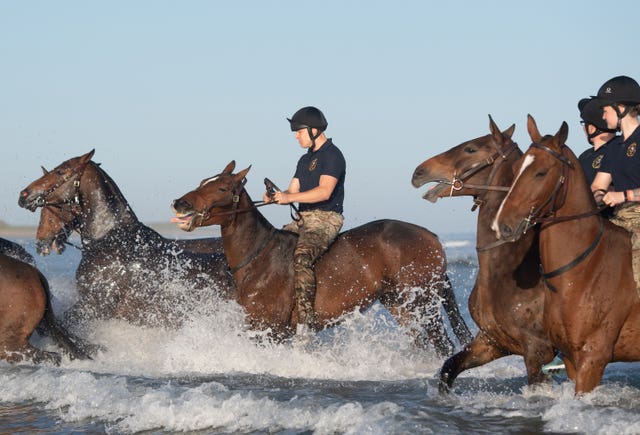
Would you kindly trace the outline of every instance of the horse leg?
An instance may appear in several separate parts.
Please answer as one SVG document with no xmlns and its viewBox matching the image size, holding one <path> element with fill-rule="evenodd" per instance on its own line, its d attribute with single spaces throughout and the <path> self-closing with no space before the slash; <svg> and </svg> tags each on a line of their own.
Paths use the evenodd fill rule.
<svg viewBox="0 0 640 435">
<path fill-rule="evenodd" d="M 543 365 L 552 361 L 555 355 L 553 350 L 547 342 L 541 342 L 536 345 L 530 345 L 525 349 L 525 353 L 523 356 L 524 361 L 527 372 L 528 384 L 531 385 L 550 381 L 550 376 L 543 374 L 542 369 Z"/>
<path fill-rule="evenodd" d="M 451 355 L 455 348 L 445 329 L 443 318 L 439 305 L 431 304 L 428 307 L 427 304 L 420 304 L 417 306 L 407 307 L 402 301 L 395 301 L 395 305 L 389 306 L 385 305 L 401 326 L 411 332 L 415 338 L 415 342 L 418 347 L 425 348 L 430 344 L 434 347 L 439 357 L 445 357 Z"/>
<path fill-rule="evenodd" d="M 448 317 L 453 330 L 461 346 L 464 346 L 470 342 L 474 338 L 470 331 L 460 312 L 455 296 L 453 287 L 446 272 L 443 276 L 443 285 L 441 290 L 441 294 L 443 307 Z"/>
<path fill-rule="evenodd" d="M 576 394 L 587 393 L 591 391 L 599 385 L 604 372 L 605 367 L 610 360 L 602 355 L 594 355 L 581 352 L 578 356 L 578 360 L 575 365 L 576 366 L 575 389 Z"/>
<path fill-rule="evenodd" d="M 452 387 L 453 383 L 460 373 L 466 370 L 483 365 L 507 355 L 503 350 L 495 346 L 489 338 L 483 332 L 479 332 L 477 336 L 459 352 L 445 361 L 440 371 L 439 388 L 439 393 L 448 393 Z"/>
</svg>

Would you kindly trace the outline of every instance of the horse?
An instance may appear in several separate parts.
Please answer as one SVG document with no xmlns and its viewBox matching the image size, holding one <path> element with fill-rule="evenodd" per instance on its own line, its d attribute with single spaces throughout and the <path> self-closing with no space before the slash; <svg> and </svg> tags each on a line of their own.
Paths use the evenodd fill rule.
<svg viewBox="0 0 640 435">
<path fill-rule="evenodd" d="M 66 321 L 74 325 L 83 320 L 114 318 L 145 326 L 178 326 L 187 314 L 175 310 L 182 303 L 195 303 L 196 294 L 180 292 L 162 286 L 169 282 L 183 283 L 194 289 L 201 289 L 213 295 L 233 296 L 235 289 L 223 252 L 214 248 L 221 245 L 220 241 L 212 242 L 214 252 L 203 254 L 184 250 L 180 244 L 165 238 L 140 222 L 115 183 L 100 166 L 91 160 L 96 150 L 92 150 L 86 154 L 69 159 L 31 183 L 19 194 L 19 206 L 33 211 L 42 206 L 47 213 L 40 223 L 63 223 L 68 235 L 71 228 L 79 232 L 82 245 L 82 257 L 75 274 L 79 295 L 78 301 L 66 314 Z"/>
<path fill-rule="evenodd" d="M 53 252 L 60 255 L 66 250 L 67 245 L 73 246 L 82 252 L 82 247 L 69 242 L 69 238 L 74 231 L 78 231 L 80 222 L 76 219 L 76 215 L 81 211 L 77 210 L 74 214 L 71 210 L 75 205 L 69 203 L 67 207 L 53 206 L 48 205 L 41 208 L 39 223 L 36 232 L 36 252 L 42 256 L 46 256 Z M 181 249 L 195 253 L 212 254 L 223 254 L 222 242 L 220 237 L 214 237 L 210 238 L 178 239 L 172 239 L 172 242 Z M 0 253 L 2 248 L 2 239 L 0 239 Z"/>
<path fill-rule="evenodd" d="M 502 133 L 490 116 L 489 134 L 462 143 L 425 161 L 415 168 L 412 178 L 412 185 L 417 188 L 429 183 L 437 183 L 424 194 L 423 198 L 432 202 L 451 196 L 472 196 L 474 200 L 473 210 L 478 209 L 476 244 L 479 270 L 469 300 L 469 311 L 479 330 L 476 336 L 464 349 L 447 360 L 440 371 L 439 388 L 441 392 L 448 392 L 459 374 L 465 370 L 486 364 L 496 359 L 513 354 L 523 356 L 529 385 L 548 380 L 540 368 L 554 358 L 554 351 L 542 325 L 544 298 L 545 294 L 538 267 L 539 256 L 535 231 L 530 232 L 524 237 L 513 243 L 496 242 L 496 236 L 490 227 L 499 206 L 513 180 L 512 165 L 523 153 L 512 139 L 515 124 Z"/>
<path fill-rule="evenodd" d="M 0 254 L 0 359 L 15 363 L 27 359 L 37 364 L 45 361 L 58 365 L 62 362 L 59 354 L 38 349 L 29 343 L 29 339 L 39 324 L 72 359 L 92 359 L 89 353 L 90 346 L 71 334 L 59 324 L 54 315 L 51 303 L 51 296 L 48 282 L 42 273 L 32 265 L 4 254 Z"/>
<path fill-rule="evenodd" d="M 498 237 L 504 240 L 514 240 L 526 235 L 534 223 L 539 225 L 539 245 L 543 281 L 546 285 L 543 324 L 553 345 L 562 352 L 568 376 L 575 380 L 575 393 L 580 394 L 589 392 L 599 385 L 606 365 L 614 361 L 640 361 L 640 302 L 633 277 L 630 235 L 627 231 L 611 223 L 601 216 L 577 158 L 565 143 L 568 135 L 568 126 L 564 121 L 556 134 L 542 136 L 533 117 L 529 114 L 527 125 L 532 144 L 514 166 L 515 180 L 499 208 L 492 226 Z"/>
<path fill-rule="evenodd" d="M 17 243 L 7 239 L 0 237 L 0 253 L 4 254 L 24 262 L 33 266 L 36 264 L 34 259 L 32 255 L 21 245 Z"/>
<path fill-rule="evenodd" d="M 442 298 L 444 307 L 456 336 L 463 345 L 472 337 L 458 309 L 453 290 L 447 275 L 445 253 L 436 235 L 420 226 L 394 220 L 378 220 L 341 233 L 325 254 L 316 261 L 314 268 L 317 279 L 317 289 L 314 305 L 318 320 L 324 327 L 334 324 L 343 314 L 358 309 L 364 310 L 377 300 L 381 302 L 401 324 L 412 332 L 417 344 L 426 347 L 430 342 L 439 355 L 449 355 L 454 347 L 445 330 L 438 299 Z M 275 229 L 259 211 L 243 187 L 250 166 L 234 175 L 235 161 L 231 161 L 218 176 L 203 180 L 198 188 L 173 201 L 172 206 L 177 215 L 173 220 L 182 230 L 191 231 L 197 227 L 220 225 L 224 249 L 238 288 L 238 301 L 245 309 L 252 326 L 259 329 L 271 328 L 275 336 L 285 338 L 293 334 L 298 317 L 295 307 L 295 293 L 293 283 L 293 254 L 297 235 L 291 232 Z"/>
</svg>

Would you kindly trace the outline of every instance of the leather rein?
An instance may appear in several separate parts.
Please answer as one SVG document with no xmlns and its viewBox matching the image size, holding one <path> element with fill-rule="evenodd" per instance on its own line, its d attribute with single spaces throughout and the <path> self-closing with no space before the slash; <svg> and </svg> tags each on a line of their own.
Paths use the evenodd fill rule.
<svg viewBox="0 0 640 435">
<path fill-rule="evenodd" d="M 599 207 L 593 210 L 583 213 L 567 216 L 555 216 L 556 211 L 561 208 L 566 199 L 567 191 L 567 173 L 568 169 L 574 169 L 574 165 L 563 152 L 569 147 L 563 144 L 560 153 L 542 144 L 533 143 L 529 147 L 539 149 L 551 155 L 562 163 L 561 173 L 549 197 L 538 208 L 532 208 L 529 215 L 524 219 L 525 225 L 523 235 L 531 227 L 539 223 L 541 224 L 540 231 L 547 228 L 552 225 L 557 223 L 580 219 L 596 215 L 599 217 L 599 229 L 595 238 L 592 242 L 583 252 L 570 262 L 550 272 L 545 272 L 541 263 L 540 270 L 543 281 L 548 288 L 555 293 L 558 290 L 547 280 L 558 276 L 570 270 L 575 267 L 583 261 L 595 250 L 601 239 L 604 231 L 604 220 L 599 213 L 603 209 Z M 550 204 L 550 210 L 543 216 L 537 216 L 542 213 L 542 209 Z M 556 208 L 557 199 L 560 198 L 560 205 Z"/>
</svg>

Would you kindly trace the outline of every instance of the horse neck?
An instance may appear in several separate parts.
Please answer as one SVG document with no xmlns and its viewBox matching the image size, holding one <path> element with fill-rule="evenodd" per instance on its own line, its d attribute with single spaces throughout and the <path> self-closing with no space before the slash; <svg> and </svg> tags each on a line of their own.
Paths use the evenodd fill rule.
<svg viewBox="0 0 640 435">
<path fill-rule="evenodd" d="M 590 216 L 558 222 L 545 223 L 541 226 L 540 239 L 541 255 L 547 259 L 549 254 L 555 255 L 559 254 L 563 256 L 576 254 L 571 250 L 571 246 L 581 251 L 593 241 L 600 228 L 602 218 L 597 212 Z M 572 163 L 573 168 L 566 168 L 566 180 L 559 194 L 561 203 L 557 204 L 555 216 L 561 218 L 583 215 L 595 210 L 596 206 L 592 193 L 584 175 L 580 168 L 579 162 L 573 153 L 569 151 L 568 157 Z M 567 243 L 567 240 L 578 240 L 583 243 Z"/>
<path fill-rule="evenodd" d="M 80 232 L 81 238 L 85 241 L 98 240 L 103 238 L 115 229 L 123 226 L 127 226 L 139 222 L 126 200 L 113 180 L 92 161 L 86 168 L 80 180 L 80 191 L 81 219 Z"/>
<path fill-rule="evenodd" d="M 237 208 L 238 213 L 231 213 L 227 223 L 221 224 L 221 233 L 224 251 L 230 265 L 234 265 L 243 260 L 252 253 L 256 245 L 272 234 L 275 229 L 254 205 L 246 190 L 243 189 L 239 196 L 239 200 Z"/>
</svg>

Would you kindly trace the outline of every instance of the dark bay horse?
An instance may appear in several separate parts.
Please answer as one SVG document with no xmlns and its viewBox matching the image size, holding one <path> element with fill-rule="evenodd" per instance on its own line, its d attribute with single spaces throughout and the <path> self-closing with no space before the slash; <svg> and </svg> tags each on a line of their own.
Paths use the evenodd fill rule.
<svg viewBox="0 0 640 435">
<path fill-rule="evenodd" d="M 444 306 L 458 340 L 464 345 L 471 337 L 466 325 L 460 314 L 446 271 L 446 256 L 437 236 L 422 227 L 394 220 L 378 220 L 342 233 L 315 265 L 317 284 L 315 308 L 319 322 L 327 326 L 344 314 L 358 308 L 365 309 L 378 299 L 393 314 L 401 325 L 411 330 L 416 336 L 416 342 L 421 345 L 431 343 L 439 354 L 446 355 L 453 351 L 453 346 L 445 330 L 438 299 L 442 298 Z M 277 336 L 286 337 L 294 332 L 297 319 L 294 301 L 293 272 L 293 253 L 297 235 L 287 231 L 275 229 L 257 209 L 244 188 L 245 177 L 251 167 L 234 174 L 235 162 L 231 162 L 219 175 L 202 181 L 199 187 L 173 202 L 177 217 L 173 220 L 184 230 L 190 231 L 201 226 L 220 225 L 224 248 L 238 287 L 238 302 L 244 307 L 253 326 L 261 329 L 270 328 Z"/>
<path fill-rule="evenodd" d="M 180 245 L 162 236 L 139 221 L 115 183 L 92 159 L 93 151 L 68 160 L 33 182 L 20 193 L 19 205 L 32 211 L 39 207 L 47 207 L 45 222 L 49 224 L 62 223 L 79 232 L 82 245 L 82 257 L 76 273 L 79 300 L 70 311 L 68 318 L 73 322 L 93 318 L 116 318 L 143 325 L 175 326 L 186 313 L 175 311 L 178 306 L 192 301 L 191 290 L 180 292 L 171 289 L 165 284 L 176 282 L 183 283 L 191 288 L 210 289 L 211 294 L 234 295 L 235 289 L 223 252 L 201 254 L 184 250 Z"/>
<path fill-rule="evenodd" d="M 422 196 L 430 201 L 451 196 L 472 196 L 478 211 L 476 242 L 479 268 L 477 278 L 469 299 L 469 310 L 473 319 L 479 328 L 478 334 L 463 350 L 446 361 L 440 373 L 440 391 L 448 391 L 456 378 L 462 371 L 488 363 L 504 356 L 514 354 L 523 356 L 530 385 L 546 379 L 540 368 L 554 357 L 554 351 L 543 327 L 544 285 L 541 280 L 538 267 L 539 257 L 535 230 L 513 243 L 497 242 L 495 234 L 491 229 L 491 225 L 500 204 L 513 180 L 512 164 L 523 154 L 516 143 L 511 140 L 515 125 L 502 133 L 490 116 L 490 134 L 467 141 L 425 161 L 415 169 L 411 183 L 417 188 L 429 183 L 437 183 Z"/>
<path fill-rule="evenodd" d="M 29 343 L 29 338 L 39 324 L 72 359 L 90 359 L 88 349 L 82 341 L 72 335 L 59 325 L 53 313 L 51 302 L 51 297 L 47 280 L 34 266 L 4 254 L 0 254 L 0 358 L 12 362 L 18 362 L 27 359 L 37 363 L 48 361 L 55 364 L 60 364 L 60 356 L 56 353 L 40 350 Z"/>
<path fill-rule="evenodd" d="M 67 244 L 82 250 L 82 246 L 77 246 L 68 241 L 69 238 L 74 231 L 79 232 L 80 222 L 76 217 L 82 211 L 78 208 L 74 209 L 74 204 L 68 204 L 64 207 L 56 206 L 45 206 L 41 208 L 40 220 L 36 232 L 36 252 L 40 255 L 45 256 L 49 255 L 52 251 L 59 255 L 65 251 Z M 211 254 L 223 254 L 222 238 L 210 238 L 178 239 L 169 240 L 179 248 L 196 253 Z M 1 239 L 0 240 L 0 253 L 2 248 Z"/>
<path fill-rule="evenodd" d="M 545 282 L 544 326 L 554 347 L 562 351 L 567 373 L 575 382 L 575 393 L 589 392 L 599 385 L 606 365 L 613 361 L 640 361 L 640 302 L 632 272 L 630 235 L 627 231 L 611 223 L 600 215 L 578 160 L 573 152 L 565 144 L 569 130 L 565 121 L 555 135 L 542 136 L 533 118 L 528 115 L 528 131 L 533 143 L 514 167 L 516 178 L 499 209 L 492 227 L 500 238 L 507 240 L 517 239 L 529 233 L 531 225 L 539 224 L 539 245 L 543 275 Z"/>
</svg>

